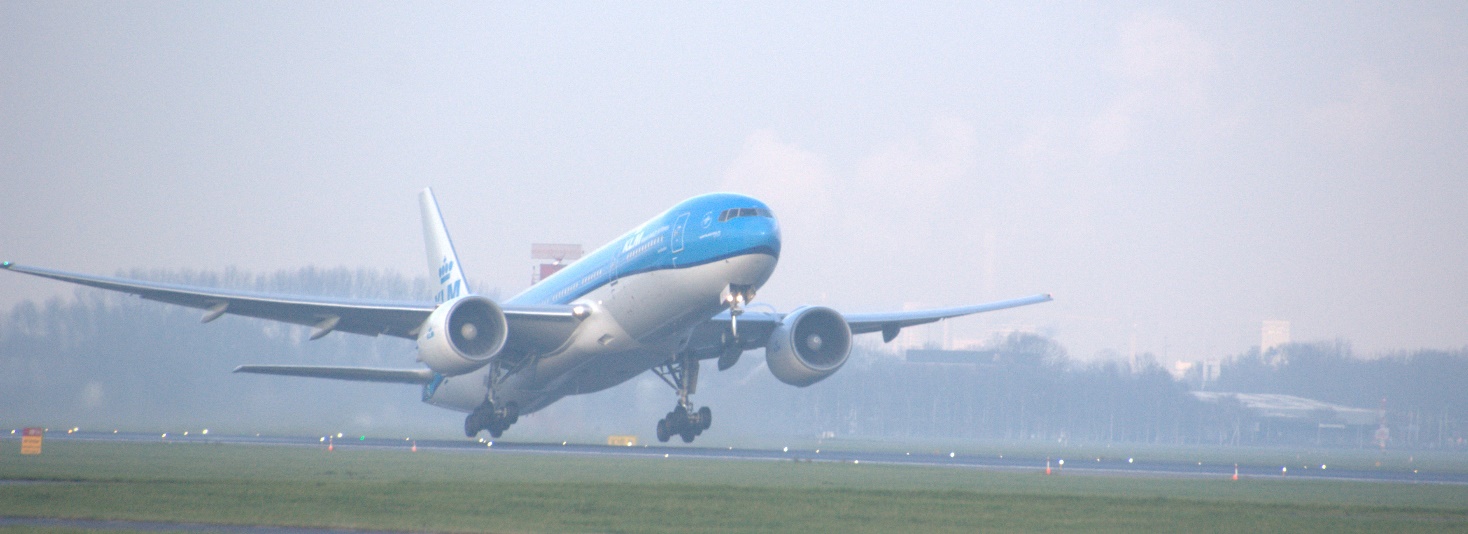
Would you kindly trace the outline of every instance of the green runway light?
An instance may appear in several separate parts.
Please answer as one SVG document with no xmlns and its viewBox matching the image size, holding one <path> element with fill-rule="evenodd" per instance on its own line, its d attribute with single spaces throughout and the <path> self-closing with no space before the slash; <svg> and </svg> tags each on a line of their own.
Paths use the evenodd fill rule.
<svg viewBox="0 0 1468 534">
<path fill-rule="evenodd" d="M 6 268 L 8 269 L 13 263 L 9 261 L 4 261 L 6 262 L 0 263 L 0 267 Z"/>
<path fill-rule="evenodd" d="M 359 441 L 365 441 L 365 435 L 363 435 L 359 437 Z"/>
</svg>

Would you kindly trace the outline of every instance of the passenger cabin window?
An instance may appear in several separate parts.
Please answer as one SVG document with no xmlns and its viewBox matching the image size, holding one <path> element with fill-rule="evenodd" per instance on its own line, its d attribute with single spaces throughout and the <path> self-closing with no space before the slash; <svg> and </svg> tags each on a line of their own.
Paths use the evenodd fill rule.
<svg viewBox="0 0 1468 534">
<path fill-rule="evenodd" d="M 772 218 L 773 216 L 770 210 L 763 208 L 733 208 L 722 211 L 719 217 L 719 222 L 724 222 L 735 218 L 757 216 Z"/>
</svg>

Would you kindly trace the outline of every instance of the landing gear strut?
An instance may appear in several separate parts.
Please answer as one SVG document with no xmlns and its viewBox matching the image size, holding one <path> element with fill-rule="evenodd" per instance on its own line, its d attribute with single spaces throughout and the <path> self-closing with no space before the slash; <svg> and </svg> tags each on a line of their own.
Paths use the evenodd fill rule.
<svg viewBox="0 0 1468 534">
<path fill-rule="evenodd" d="M 678 392 L 679 398 L 677 406 L 656 424 L 657 437 L 660 442 L 667 442 L 675 435 L 679 436 L 684 443 L 690 443 L 705 430 L 711 426 L 712 417 L 710 408 L 706 406 L 695 410 L 688 396 L 696 391 L 699 362 L 690 355 L 681 355 L 668 363 L 653 369 L 655 373 Z"/>
<path fill-rule="evenodd" d="M 468 437 L 474 437 L 482 430 L 488 430 L 492 438 L 499 438 L 507 428 L 517 422 L 519 413 L 518 405 L 514 403 L 507 403 L 502 407 L 497 408 L 493 402 L 487 401 L 466 417 L 465 424 L 465 432 Z"/>
<path fill-rule="evenodd" d="M 512 360 L 500 358 L 491 362 L 489 375 L 486 382 L 489 392 L 483 403 L 465 418 L 465 435 L 473 439 L 481 430 L 488 430 L 492 438 L 498 438 L 512 425 L 517 422 L 520 414 L 520 407 L 516 402 L 495 401 L 501 384 L 514 372 L 525 365 L 528 360 L 523 358 Z"/>
<path fill-rule="evenodd" d="M 736 363 L 743 351 L 742 342 L 739 336 L 738 325 L 738 318 L 744 313 L 744 305 L 752 301 L 755 295 L 754 288 L 748 285 L 730 284 L 721 295 L 721 302 L 729 307 L 730 319 L 729 329 L 723 335 L 723 351 L 717 361 L 718 369 L 722 371 L 729 369 Z"/>
<path fill-rule="evenodd" d="M 730 333 L 734 338 L 738 338 L 738 317 L 744 312 L 744 304 L 751 302 L 755 296 L 754 287 L 747 285 L 731 284 L 722 291 L 721 302 L 728 307 L 730 314 Z"/>
</svg>

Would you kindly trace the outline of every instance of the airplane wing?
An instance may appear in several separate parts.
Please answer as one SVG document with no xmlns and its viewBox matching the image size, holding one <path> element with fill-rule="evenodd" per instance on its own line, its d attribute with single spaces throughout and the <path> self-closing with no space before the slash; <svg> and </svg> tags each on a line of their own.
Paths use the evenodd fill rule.
<svg viewBox="0 0 1468 534">
<path fill-rule="evenodd" d="M 876 332 L 882 332 L 884 341 L 889 342 L 897 335 L 902 328 L 935 322 L 940 320 L 974 314 L 1052 301 L 1052 297 L 1049 293 L 976 305 L 938 309 L 880 313 L 849 314 L 845 316 L 853 334 Z"/>
<path fill-rule="evenodd" d="M 315 327 L 312 339 L 337 331 L 374 336 L 385 335 L 415 340 L 419 327 L 437 305 L 431 303 L 379 301 L 293 296 L 197 287 L 82 274 L 2 262 L 0 268 L 8 270 L 93 287 L 137 295 L 141 298 L 206 310 L 202 319 L 206 323 L 226 314 L 245 316 Z M 502 306 L 510 328 L 504 351 L 510 352 L 546 352 L 561 346 L 577 325 L 570 306 Z"/>
<path fill-rule="evenodd" d="M 344 380 L 421 385 L 431 382 L 433 378 L 433 372 L 428 369 L 391 369 L 351 367 L 279 365 L 240 365 L 232 372 L 333 379 Z"/>
<path fill-rule="evenodd" d="M 902 328 L 935 322 L 940 320 L 985 312 L 1005 309 L 1051 301 L 1051 294 L 1038 294 L 1026 297 L 975 305 L 936 309 L 877 313 L 843 314 L 853 334 L 881 332 L 885 341 L 889 342 L 896 337 Z M 730 314 L 725 311 L 696 328 L 689 342 L 689 348 L 701 359 L 716 358 L 723 354 L 723 339 L 730 326 Z M 785 314 L 747 311 L 737 319 L 742 348 L 749 350 L 764 347 L 771 333 L 784 320 Z"/>
</svg>

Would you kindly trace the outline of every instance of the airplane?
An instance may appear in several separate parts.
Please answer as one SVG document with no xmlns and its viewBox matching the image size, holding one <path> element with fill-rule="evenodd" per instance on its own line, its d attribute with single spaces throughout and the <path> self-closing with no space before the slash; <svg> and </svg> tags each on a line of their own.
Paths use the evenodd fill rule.
<svg viewBox="0 0 1468 534">
<path fill-rule="evenodd" d="M 951 318 L 1051 301 L 1050 293 L 953 308 L 881 313 L 843 314 L 826 306 L 802 306 L 783 314 L 746 309 L 773 273 L 781 251 L 780 225 L 768 205 L 752 197 L 733 193 L 711 193 L 687 199 L 502 303 L 471 292 L 431 187 L 423 189 L 419 197 L 428 267 L 439 283 L 432 302 L 391 302 L 257 293 L 96 276 L 2 262 L 3 269 L 204 310 L 203 324 L 227 314 L 274 320 L 312 327 L 311 341 L 335 332 L 414 339 L 420 367 L 403 369 L 296 365 L 240 365 L 233 372 L 419 385 L 424 403 L 465 413 L 464 433 L 472 439 L 483 430 L 498 439 L 519 417 L 542 409 L 564 397 L 602 391 L 651 370 L 677 393 L 676 407 L 656 424 L 656 437 L 663 443 L 675 436 L 689 444 L 712 424 L 711 408 L 692 404 L 702 361 L 715 360 L 719 371 L 731 368 L 745 351 L 763 348 L 768 369 L 781 382 L 803 388 L 837 372 L 849 358 L 854 334 L 879 333 L 889 343 L 904 328 Z"/>
</svg>

